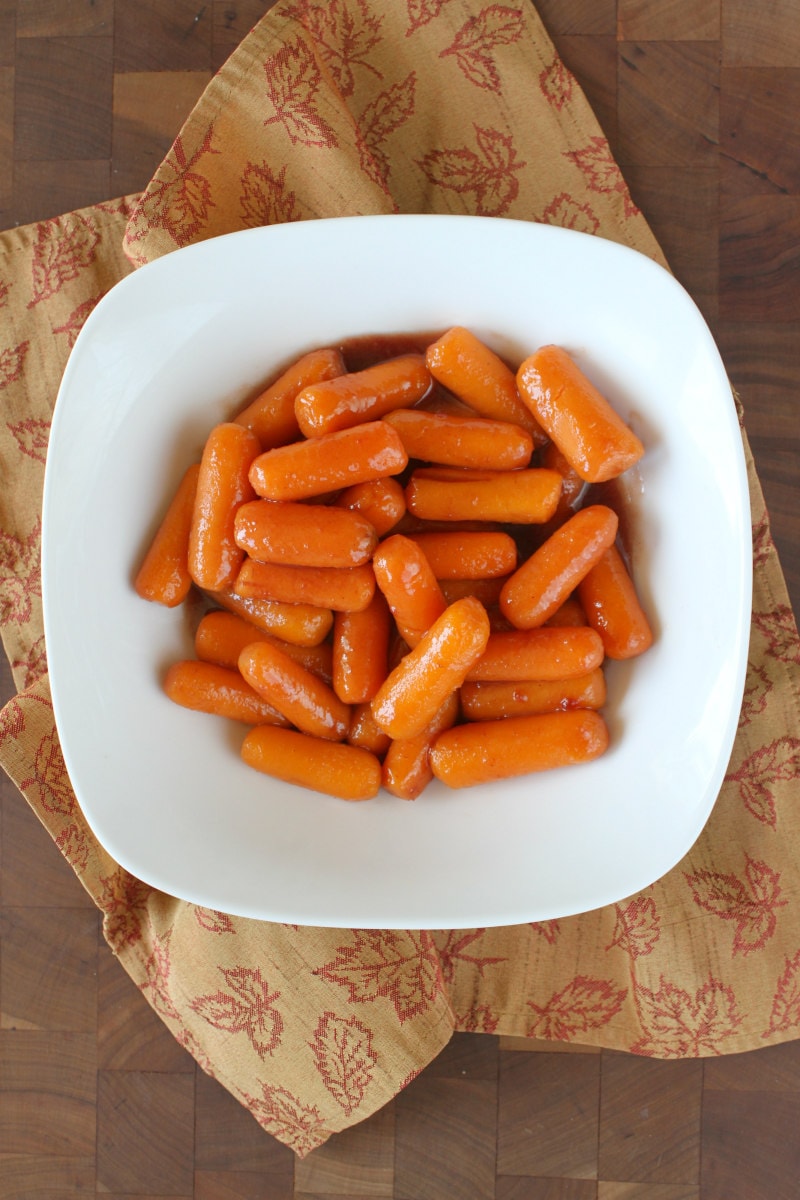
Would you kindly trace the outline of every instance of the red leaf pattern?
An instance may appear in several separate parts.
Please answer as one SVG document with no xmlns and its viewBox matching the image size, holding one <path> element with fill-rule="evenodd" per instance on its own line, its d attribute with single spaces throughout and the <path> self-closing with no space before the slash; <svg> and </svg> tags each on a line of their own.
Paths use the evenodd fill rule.
<svg viewBox="0 0 800 1200">
<path fill-rule="evenodd" d="M 171 927 L 162 935 L 152 935 L 152 952 L 144 962 L 145 978 L 139 986 L 154 1009 L 163 1017 L 179 1021 L 180 1015 L 170 994 L 169 987 L 169 979 L 171 971 L 170 950 L 170 942 L 172 935 Z"/>
<path fill-rule="evenodd" d="M 402 1023 L 424 1011 L 431 1004 L 441 987 L 439 960 L 431 936 L 423 932 L 416 936 L 389 930 L 352 930 L 350 942 L 337 947 L 336 957 L 317 972 L 324 978 L 348 988 L 350 1003 L 368 1003 L 380 998 L 388 999 L 395 1008 L 398 1020 Z"/>
<path fill-rule="evenodd" d="M 530 923 L 530 927 L 538 936 L 543 937 L 545 941 L 552 945 L 554 944 L 560 932 L 560 924 L 558 920 L 551 919 L 543 921 Z"/>
<path fill-rule="evenodd" d="M 7 427 L 16 440 L 20 450 L 24 454 L 43 464 L 45 463 L 50 430 L 50 421 L 29 417 L 24 420 L 13 423 L 9 423 Z"/>
<path fill-rule="evenodd" d="M 744 880 L 731 873 L 724 873 L 703 869 L 692 874 L 684 873 L 697 905 L 708 912 L 735 923 L 733 953 L 747 954 L 762 947 L 774 933 L 777 919 L 776 909 L 785 906 L 787 902 L 780 899 L 780 875 L 762 862 L 756 862 L 747 855 Z"/>
<path fill-rule="evenodd" d="M 85 829 L 73 822 L 63 828 L 55 840 L 55 844 L 77 873 L 82 874 L 88 866 L 90 851 L 90 844 Z"/>
<path fill-rule="evenodd" d="M 30 687 L 48 671 L 44 634 L 32 643 L 25 658 L 12 661 L 12 666 L 15 671 L 20 671 L 24 669 L 22 679 L 22 690 Z"/>
<path fill-rule="evenodd" d="M 243 1096 L 248 1108 L 265 1130 L 293 1149 L 299 1155 L 304 1155 L 327 1139 L 329 1132 L 316 1105 L 306 1105 L 296 1096 L 283 1087 L 266 1084 L 262 1085 L 262 1096 L 255 1096 L 244 1092 Z"/>
<path fill-rule="evenodd" d="M 765 612 L 754 612 L 752 616 L 752 624 L 767 644 L 767 654 L 781 663 L 800 665 L 800 639 L 798 639 L 794 615 L 790 606 L 783 604 Z"/>
<path fill-rule="evenodd" d="M 365 0 L 302 0 L 286 13 L 300 22 L 312 35 L 318 51 L 341 96 L 346 99 L 354 93 L 356 83 L 353 69 L 359 67 L 382 79 L 381 74 L 370 60 L 370 55 L 381 40 L 380 28 L 383 20 L 371 12 Z"/>
<path fill-rule="evenodd" d="M 739 719 L 739 727 L 744 728 L 754 720 L 765 710 L 773 684 L 765 668 L 760 665 L 755 665 L 751 662 L 748 667 Z"/>
<path fill-rule="evenodd" d="M 565 156 L 577 165 L 583 174 L 587 185 L 591 190 L 608 195 L 618 194 L 622 198 L 625 217 L 631 217 L 639 214 L 639 210 L 632 200 L 626 183 L 605 139 L 602 135 L 594 135 L 582 149 L 574 151 L 565 151 Z"/>
<path fill-rule="evenodd" d="M 192 1009 L 213 1027 L 232 1033 L 245 1032 L 257 1053 L 261 1058 L 273 1053 L 280 1043 L 284 1022 L 274 1002 L 280 998 L 280 992 L 271 992 L 259 968 L 238 967 L 218 967 L 228 990 L 221 990 L 198 997 L 191 1002 Z"/>
<path fill-rule="evenodd" d="M 217 934 L 235 933 L 236 929 L 230 916 L 222 912 L 201 906 L 194 906 L 194 912 L 198 925 L 209 932 Z"/>
<path fill-rule="evenodd" d="M 407 0 L 407 8 L 409 20 L 409 26 L 406 31 L 406 36 L 409 36 L 425 25 L 434 20 L 440 15 L 442 9 L 449 0 Z"/>
<path fill-rule="evenodd" d="M 326 1088 L 348 1116 L 358 1108 L 373 1077 L 377 1056 L 374 1049 L 371 1029 L 353 1017 L 345 1019 L 330 1011 L 325 1011 L 321 1016 L 310 1044 L 318 1071 Z"/>
<path fill-rule="evenodd" d="M 775 783 L 797 781 L 800 765 L 800 738 L 786 735 L 754 750 L 743 762 L 737 770 L 726 775 L 725 781 L 738 784 L 740 796 L 747 809 L 756 819 L 776 829 L 778 818 L 772 787 Z"/>
<path fill-rule="evenodd" d="M 650 896 L 638 896 L 628 902 L 624 907 L 620 904 L 615 905 L 616 920 L 611 942 L 606 948 L 619 947 L 628 953 L 632 959 L 643 957 L 653 952 L 661 933 L 659 916 L 654 899 Z"/>
<path fill-rule="evenodd" d="M 634 1053 L 659 1057 L 693 1057 L 721 1053 L 724 1041 L 735 1033 L 741 1022 L 733 989 L 710 976 L 692 997 L 685 989 L 666 981 L 662 974 L 657 990 L 652 990 L 642 985 L 635 985 L 635 997 L 644 1034 L 630 1049 Z"/>
<path fill-rule="evenodd" d="M 496 1031 L 499 1024 L 499 1018 L 489 1004 L 484 1003 L 475 1005 L 465 1013 L 455 1013 L 455 1028 L 463 1032 L 492 1034 Z"/>
<path fill-rule="evenodd" d="M 530 1000 L 526 1003 L 535 1015 L 526 1036 L 554 1040 L 569 1040 L 577 1035 L 606 1025 L 619 1011 L 627 994 L 627 989 L 618 989 L 611 981 L 578 976 L 541 1006 Z"/>
<path fill-rule="evenodd" d="M 551 224 L 592 234 L 597 233 L 600 227 L 600 222 L 588 203 L 580 204 L 565 193 L 560 193 L 543 210 L 540 219 L 542 223 Z"/>
<path fill-rule="evenodd" d="M 769 1026 L 763 1035 L 765 1039 L 775 1034 L 788 1032 L 800 1026 L 800 949 L 792 958 L 785 960 L 785 967 L 778 981 L 771 1009 Z"/>
<path fill-rule="evenodd" d="M 30 801 L 40 806 L 49 813 L 71 816 L 76 808 L 75 798 L 69 781 L 57 733 L 55 729 L 43 735 L 37 747 L 34 762 L 34 775 L 21 781 L 20 786 Z"/>
<path fill-rule="evenodd" d="M 39 517 L 26 538 L 22 540 L 0 529 L 0 625 L 11 624 L 23 625 L 30 620 L 32 607 L 30 598 L 41 595 L 40 563 L 41 517 Z"/>
<path fill-rule="evenodd" d="M 260 166 L 249 162 L 242 176 L 240 202 L 243 219 L 245 227 L 257 227 L 294 221 L 301 219 L 299 213 L 295 194 L 287 189 L 285 183 L 287 167 L 286 163 L 276 175 L 265 162 Z"/>
<path fill-rule="evenodd" d="M 87 216 L 79 214 L 69 214 L 51 221 L 42 222 L 37 225 L 37 234 L 33 252 L 32 273 L 32 298 L 28 308 L 55 295 L 65 284 L 76 278 L 81 270 L 88 267 L 94 262 L 100 234 Z"/>
<path fill-rule="evenodd" d="M 527 165 L 524 161 L 518 160 L 510 137 L 495 129 L 484 128 L 474 125 L 478 152 L 466 147 L 430 151 L 418 164 L 433 185 L 473 198 L 476 216 L 499 216 L 506 212 L 518 194 L 519 182 L 515 174 Z"/>
<path fill-rule="evenodd" d="M 768 515 L 766 513 L 758 523 L 753 525 L 752 533 L 753 541 L 753 566 L 757 568 L 763 566 L 774 551 L 775 546 L 771 531 Z"/>
<path fill-rule="evenodd" d="M 574 88 L 574 78 L 559 58 L 555 58 L 551 64 L 540 73 L 539 80 L 540 89 L 549 102 L 559 111 L 572 100 Z"/>
<path fill-rule="evenodd" d="M 22 376 L 25 362 L 30 346 L 29 340 L 25 340 L 15 346 L 7 348 L 0 353 L 0 390 L 19 380 Z"/>
<path fill-rule="evenodd" d="M 264 63 L 267 85 L 267 98 L 275 112 L 263 121 L 266 126 L 277 123 L 282 124 L 292 144 L 334 149 L 338 143 L 334 131 L 316 110 L 314 102 L 321 80 L 321 72 L 313 53 L 306 41 L 299 37 L 292 42 L 288 42 Z"/>
<path fill-rule="evenodd" d="M 209 211 L 215 206 L 208 178 L 196 169 L 203 156 L 218 154 L 213 144 L 215 130 L 211 124 L 192 155 L 186 156 L 181 135 L 177 137 L 163 163 L 161 175 L 146 195 L 136 216 L 144 222 L 144 227 L 130 236 L 132 240 L 141 240 L 150 229 L 164 229 L 179 247 L 185 245 L 197 238 L 208 219 Z"/>
<path fill-rule="evenodd" d="M 362 170 L 377 184 L 385 189 L 389 170 L 389 159 L 383 145 L 391 135 L 414 114 L 416 77 L 413 70 L 407 77 L 376 96 L 365 109 L 358 124 L 358 140 Z"/>
<path fill-rule="evenodd" d="M 467 953 L 467 947 L 480 940 L 487 932 L 484 927 L 469 931 L 449 931 L 435 936 L 440 963 L 442 979 L 447 983 L 452 983 L 460 962 L 468 964 L 483 978 L 485 967 L 507 961 L 503 956 L 483 956 Z"/>
<path fill-rule="evenodd" d="M 103 912 L 103 933 L 107 942 L 118 953 L 142 940 L 142 924 L 147 918 L 147 906 L 151 891 L 149 887 L 120 867 L 115 873 L 100 880 L 101 890 L 98 899 L 99 906 Z"/>
<path fill-rule="evenodd" d="M 62 325 L 54 327 L 53 331 L 55 334 L 62 333 L 66 334 L 69 348 L 73 347 L 80 331 L 89 315 L 99 302 L 103 294 L 102 292 L 77 306 Z"/>
<path fill-rule="evenodd" d="M 455 56 L 457 64 L 469 82 L 485 90 L 499 93 L 502 87 L 501 78 L 492 53 L 496 47 L 511 44 L 519 40 L 524 30 L 524 19 L 521 10 L 494 3 L 467 20 L 457 33 L 452 44 L 440 53 L 440 57 Z"/>
</svg>

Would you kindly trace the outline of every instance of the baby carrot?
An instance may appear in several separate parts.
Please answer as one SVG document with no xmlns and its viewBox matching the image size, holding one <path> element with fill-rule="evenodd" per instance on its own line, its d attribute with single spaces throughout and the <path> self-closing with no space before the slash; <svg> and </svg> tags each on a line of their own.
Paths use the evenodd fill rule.
<svg viewBox="0 0 800 1200">
<path fill-rule="evenodd" d="M 459 788 L 496 781 L 537 771 L 588 762 L 596 758 L 607 749 L 609 738 L 607 728 L 599 713 L 587 709 L 512 718 L 499 721 L 484 721 L 458 726 L 439 735 L 430 753 L 432 773 L 450 788 Z"/>
<path fill-rule="evenodd" d="M 617 514 L 606 506 L 598 504 L 579 510 L 551 535 L 509 578 L 501 591 L 500 609 L 517 629 L 529 629 L 543 624 L 557 610 L 615 539 L 618 526 Z"/>
<path fill-rule="evenodd" d="M 350 710 L 323 681 L 273 644 L 264 642 L 256 642 L 244 648 L 239 657 L 239 669 L 244 680 L 292 724 L 304 732 L 326 739 L 340 741 L 346 737 L 350 721 Z"/>
<path fill-rule="evenodd" d="M 371 481 L 398 474 L 406 467 L 408 458 L 398 433 L 384 421 L 370 421 L 268 451 L 254 458 L 249 474 L 250 483 L 258 495 L 275 501 L 294 501 L 322 495 L 348 485 Z"/>
<path fill-rule="evenodd" d="M 459 715 L 458 693 L 452 693 L 422 732 L 414 737 L 392 741 L 387 750 L 382 767 L 382 780 L 384 788 L 392 794 L 402 799 L 415 800 L 434 777 L 430 765 L 430 750 L 437 736 L 454 725 Z"/>
<path fill-rule="evenodd" d="M 257 500 L 242 505 L 237 511 L 234 525 L 236 543 L 253 558 L 265 562 L 275 562 L 298 566 L 353 567 L 369 561 L 378 540 L 374 529 L 363 517 L 349 510 L 331 506 Z"/>
<path fill-rule="evenodd" d="M 519 397 L 514 372 L 484 343 L 464 327 L 454 326 L 427 348 L 426 363 L 432 376 L 477 412 L 484 416 L 518 425 L 529 432 L 537 445 L 543 444 L 546 438 L 534 416 Z"/>
<path fill-rule="evenodd" d="M 555 513 L 562 485 L 561 476 L 556 472 L 540 468 L 524 469 L 512 472 L 486 473 L 481 479 L 443 480 L 424 468 L 414 471 L 406 488 L 407 509 L 415 516 L 436 521 L 479 519 L 519 524 L 548 522 Z"/>
<path fill-rule="evenodd" d="M 467 675 L 467 680 L 557 680 L 584 675 L 600 666 L 604 657 L 603 643 L 596 631 L 587 626 L 567 628 L 546 627 L 492 633 L 483 654 Z"/>
<path fill-rule="evenodd" d="M 461 598 L 468 595 L 475 596 L 487 609 L 491 609 L 498 604 L 501 590 L 508 576 L 500 576 L 495 578 L 473 579 L 440 579 L 439 584 L 448 605 Z"/>
<path fill-rule="evenodd" d="M 544 624 L 548 626 L 556 626 L 560 627 L 571 626 L 584 626 L 588 624 L 586 616 L 577 595 L 573 594 L 567 598 L 564 602 Z"/>
<path fill-rule="evenodd" d="M 385 598 L 401 635 L 409 646 L 415 646 L 434 622 L 445 610 L 447 605 L 432 568 L 421 548 L 412 540 L 400 534 L 393 534 L 379 545 L 373 556 L 373 568 L 377 585 Z"/>
<path fill-rule="evenodd" d="M 459 467 L 468 467 L 492 470 L 508 470 L 528 466 L 533 449 L 533 439 L 528 431 L 515 424 L 478 417 L 467 417 L 434 413 L 417 408 L 395 410 L 382 418 L 397 431 L 409 457 Z"/>
<path fill-rule="evenodd" d="M 387 603 L 382 593 L 377 591 L 366 609 L 358 612 L 336 612 L 334 619 L 332 660 L 334 691 L 343 702 L 357 704 L 371 700 L 388 673 L 388 650 L 391 627 L 391 617 Z"/>
<path fill-rule="evenodd" d="M 286 604 L 275 601 L 241 597 L 232 591 L 208 593 L 221 607 L 243 618 L 262 630 L 295 645 L 311 647 L 319 645 L 328 634 L 333 624 L 333 614 L 331 610 L 318 608 L 307 604 Z"/>
<path fill-rule="evenodd" d="M 483 652 L 490 632 L 488 615 L 480 602 L 471 596 L 454 603 L 437 619 L 419 643 L 401 661 L 389 675 L 372 700 L 372 712 L 376 721 L 393 739 L 413 737 L 422 732 L 449 695 L 463 683 L 467 673 Z"/>
<path fill-rule="evenodd" d="M 203 616 L 197 626 L 194 643 L 195 653 L 198 659 L 238 670 L 238 658 L 244 647 L 258 641 L 271 641 L 310 670 L 330 684 L 332 677 L 332 649 L 330 643 L 324 642 L 314 646 L 301 646 L 279 639 L 232 612 L 213 610 Z"/>
<path fill-rule="evenodd" d="M 361 747 L 380 757 L 384 756 L 392 740 L 376 723 L 372 715 L 370 702 L 353 705 L 350 729 L 346 740 L 349 744 Z"/>
<path fill-rule="evenodd" d="M 550 441 L 543 450 L 541 462 L 543 467 L 557 471 L 562 476 L 562 488 L 556 513 L 557 517 L 568 516 L 577 508 L 584 495 L 587 485 L 586 481 L 580 477 L 558 448 L 554 442 Z"/>
<path fill-rule="evenodd" d="M 430 532 L 408 533 L 408 537 L 422 549 L 437 579 L 480 579 L 495 578 L 512 572 L 517 566 L 517 546 L 510 535 L 501 531 L 441 531 Z"/>
<path fill-rule="evenodd" d="M 381 768 L 378 758 L 363 748 L 329 741 L 289 729 L 273 729 L 261 726 L 248 732 L 241 746 L 241 757 L 246 764 L 261 772 L 289 783 L 349 801 L 361 801 L 373 798 L 380 788 Z"/>
<path fill-rule="evenodd" d="M 208 436 L 201 459 L 189 540 L 188 559 L 190 573 L 195 583 L 202 589 L 221 590 L 233 583 L 245 554 L 234 539 L 234 522 L 237 509 L 243 502 L 251 500 L 254 495 L 248 476 L 250 464 L 261 447 L 254 433 L 230 421 L 216 426 Z"/>
<path fill-rule="evenodd" d="M 289 367 L 240 412 L 234 418 L 235 422 L 252 430 L 257 436 L 263 451 L 295 441 L 301 435 L 294 408 L 295 397 L 304 387 L 345 374 L 346 368 L 341 352 L 333 348 L 314 349 L 304 355 Z"/>
<path fill-rule="evenodd" d="M 611 546 L 578 586 L 578 594 L 590 624 L 599 634 L 608 657 L 614 659 L 627 659 L 642 653 L 653 643 L 653 633 L 646 615 L 639 601 L 633 582 L 622 557 L 616 546 Z"/>
<path fill-rule="evenodd" d="M 239 571 L 233 590 L 239 596 L 274 600 L 288 604 L 307 604 L 336 611 L 360 611 L 367 607 L 375 591 L 375 577 L 370 563 L 354 567 L 309 567 L 260 562 L 254 559 L 246 559 Z"/>
<path fill-rule="evenodd" d="M 335 502 L 338 506 L 360 513 L 374 528 L 379 537 L 382 537 L 402 519 L 406 512 L 405 494 L 402 486 L 397 480 L 391 477 L 365 482 L 345 488 L 339 495 Z"/>
<path fill-rule="evenodd" d="M 193 582 L 188 567 L 188 547 L 200 464 L 193 464 L 185 472 L 138 570 L 133 586 L 140 597 L 171 607 L 179 605 L 187 596 Z"/>
<path fill-rule="evenodd" d="M 318 436 L 374 419 L 396 408 L 412 406 L 424 397 L 431 387 L 432 382 L 423 357 L 418 354 L 407 354 L 381 362 L 357 372 L 353 372 L 335 379 L 311 385 L 300 392 L 295 401 L 295 413 L 301 430 L 306 437 Z"/>
<path fill-rule="evenodd" d="M 577 709 L 601 709 L 605 703 L 607 694 L 605 677 L 601 668 L 596 668 L 587 674 L 561 680 L 499 681 L 465 681 L 460 690 L 461 707 L 465 719 L 472 721 L 501 720 L 511 717 Z"/>
<path fill-rule="evenodd" d="M 187 708 L 255 725 L 263 723 L 286 724 L 286 719 L 269 703 L 244 681 L 238 671 L 207 662 L 185 660 L 171 664 L 166 674 L 163 685 L 165 693 L 173 702 Z"/>
<path fill-rule="evenodd" d="M 620 474 L 640 459 L 644 452 L 643 444 L 621 418 L 605 397 L 590 381 L 567 352 L 561 347 L 549 345 L 541 348 L 523 362 L 517 373 L 517 383 L 521 397 L 549 436 L 581 478 L 589 482 L 603 482 Z"/>
</svg>

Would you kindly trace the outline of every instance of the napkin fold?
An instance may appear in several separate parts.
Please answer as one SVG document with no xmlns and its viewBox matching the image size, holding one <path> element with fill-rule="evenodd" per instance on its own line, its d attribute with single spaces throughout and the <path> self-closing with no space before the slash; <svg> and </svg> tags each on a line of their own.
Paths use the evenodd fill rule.
<svg viewBox="0 0 800 1200">
<path fill-rule="evenodd" d="M 738 732 L 726 779 L 707 826 L 686 857 L 664 878 L 618 904 L 570 918 L 504 928 L 425 932 L 305 928 L 247 920 L 192 905 L 151 889 L 122 869 L 94 839 L 75 800 L 61 754 L 48 686 L 39 571 L 42 485 L 50 419 L 63 367 L 82 323 L 104 293 L 134 267 L 196 240 L 255 225 L 361 213 L 428 211 L 503 216 L 568 226 L 627 244 L 664 263 L 663 255 L 629 191 L 580 88 L 560 60 L 530 4 L 421 0 L 387 6 L 366 0 L 282 0 L 253 30 L 213 80 L 144 192 L 0 235 L 0 458 L 5 485 L 0 494 L 0 626 L 19 694 L 0 713 L 0 760 L 102 911 L 104 938 L 178 1041 L 274 1135 L 301 1155 L 380 1108 L 437 1055 L 455 1029 L 574 1041 L 667 1058 L 738 1052 L 795 1038 L 800 1034 L 800 644 L 744 429 L 752 512 L 755 578 L 749 668 Z"/>
</svg>

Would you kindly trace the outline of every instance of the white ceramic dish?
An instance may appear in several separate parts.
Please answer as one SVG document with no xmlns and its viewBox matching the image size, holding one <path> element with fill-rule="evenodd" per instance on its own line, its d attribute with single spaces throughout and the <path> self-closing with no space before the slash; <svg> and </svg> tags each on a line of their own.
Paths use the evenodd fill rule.
<svg viewBox="0 0 800 1200">
<path fill-rule="evenodd" d="M 669 274 L 642 255 L 599 238 L 548 226 L 468 217 L 391 216 L 312 221 L 236 233 L 171 253 L 120 282 L 91 313 L 68 361 L 53 420 L 44 499 L 43 571 L 45 626 L 56 718 L 67 767 L 82 809 L 100 842 L 129 872 L 169 893 L 216 909 L 262 919 L 338 927 L 467 928 L 556 918 L 618 901 L 661 877 L 690 849 L 713 807 L 732 747 L 743 688 L 750 615 L 750 517 L 742 445 L 726 375 L 710 333 L 693 302 Z M 272 781 L 239 762 L 242 727 L 181 709 L 163 697 L 159 681 L 168 663 L 192 653 L 187 617 L 138 599 L 131 577 L 172 487 L 214 423 L 231 415 L 256 386 L 304 350 L 354 335 L 442 329 L 464 324 L 512 361 L 551 341 L 568 348 L 645 441 L 648 450 L 634 478 L 636 579 L 658 637 L 642 659 L 609 668 L 611 750 L 592 764 L 458 792 L 433 784 L 415 804 L 382 793 L 373 803 L 350 804 Z"/>
</svg>

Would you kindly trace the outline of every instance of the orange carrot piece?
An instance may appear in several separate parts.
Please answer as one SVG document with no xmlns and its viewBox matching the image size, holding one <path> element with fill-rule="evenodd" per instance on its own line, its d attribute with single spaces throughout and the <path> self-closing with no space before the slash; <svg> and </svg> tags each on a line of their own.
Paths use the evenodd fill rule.
<svg viewBox="0 0 800 1200">
<path fill-rule="evenodd" d="M 576 593 L 567 598 L 564 602 L 544 624 L 548 626 L 564 627 L 569 626 L 584 626 L 588 624 L 586 615 Z"/>
<path fill-rule="evenodd" d="M 452 691 L 460 687 L 471 667 L 484 651 L 490 633 L 489 620 L 484 607 L 472 596 L 454 603 L 437 619 L 416 647 L 412 648 L 387 678 L 372 700 L 372 712 L 377 724 L 394 739 L 413 737 L 422 732 Z"/>
<path fill-rule="evenodd" d="M 487 609 L 492 609 L 499 604 L 499 599 L 502 588 L 509 576 L 500 576 L 495 578 L 473 579 L 440 579 L 439 584 L 447 604 L 451 604 L 456 600 L 471 595 L 478 599 Z M 490 611 L 490 620 L 493 615 Z"/>
<path fill-rule="evenodd" d="M 488 579 L 510 574 L 517 566 L 517 546 L 510 534 L 500 531 L 451 531 L 437 532 L 408 533 L 408 537 L 422 549 L 436 577 L 440 582 L 445 579 Z"/>
<path fill-rule="evenodd" d="M 335 502 L 338 506 L 360 513 L 374 528 L 379 537 L 384 537 L 406 514 L 405 492 L 400 483 L 392 477 L 380 479 L 353 485 L 342 491 Z"/>
<path fill-rule="evenodd" d="M 371 700 L 388 674 L 388 651 L 391 628 L 391 617 L 386 600 L 380 591 L 376 591 L 368 607 L 358 612 L 337 612 L 334 619 L 332 661 L 333 673 L 333 690 L 344 703 L 359 704 Z"/>
<path fill-rule="evenodd" d="M 434 776 L 451 788 L 460 788 L 506 779 L 524 774 L 593 761 L 606 750 L 609 740 L 607 728 L 600 713 L 588 710 L 570 711 L 479 722 L 458 726 L 439 735 L 429 755 Z"/>
<path fill-rule="evenodd" d="M 194 643 L 197 659 L 238 670 L 239 655 L 245 647 L 257 641 L 270 641 L 328 683 L 332 681 L 332 647 L 328 641 L 312 646 L 297 645 L 278 638 L 232 612 L 213 610 L 203 616 L 197 626 Z"/>
<path fill-rule="evenodd" d="M 292 724 L 302 731 L 328 740 L 341 741 L 346 737 L 350 722 L 349 706 L 340 701 L 329 686 L 274 644 L 256 641 L 243 649 L 239 658 L 239 669 L 245 681 Z"/>
<path fill-rule="evenodd" d="M 544 624 L 557 610 L 615 539 L 618 526 L 617 514 L 607 506 L 598 504 L 579 510 L 549 537 L 508 579 L 501 592 L 500 609 L 517 629 L 529 629 Z"/>
<path fill-rule="evenodd" d="M 563 348 L 549 345 L 539 349 L 522 363 L 517 373 L 517 383 L 521 397 L 544 429 L 580 477 L 589 482 L 602 482 L 615 477 L 636 463 L 644 453 L 643 444 Z"/>
<path fill-rule="evenodd" d="M 188 549 L 200 464 L 193 464 L 185 472 L 136 574 L 134 581 L 135 592 L 144 599 L 162 604 L 171 608 L 183 602 L 193 584 L 188 565 Z"/>
<path fill-rule="evenodd" d="M 578 586 L 578 594 L 590 625 L 598 632 L 608 657 L 614 659 L 626 659 L 637 656 L 649 648 L 653 641 L 653 631 L 636 593 L 636 589 L 622 557 L 616 546 L 611 546 Z"/>
<path fill-rule="evenodd" d="M 370 421 L 268 451 L 254 458 L 249 475 L 250 482 L 257 495 L 276 501 L 293 501 L 316 497 L 348 485 L 371 481 L 398 474 L 407 466 L 408 458 L 399 435 L 393 428 L 383 421 Z"/>
<path fill-rule="evenodd" d="M 424 397 L 433 384 L 423 356 L 418 354 L 408 354 L 378 363 L 361 371 L 349 373 L 336 379 L 311 385 L 300 392 L 295 400 L 295 413 L 301 430 L 306 437 L 318 436 L 374 419 L 396 408 L 412 406 Z"/>
<path fill-rule="evenodd" d="M 550 441 L 542 452 L 542 467 L 556 471 L 562 476 L 562 488 L 556 513 L 556 517 L 567 517 L 578 508 L 584 496 L 588 485 L 585 480 L 581 478 L 558 448 L 555 443 Z"/>
<path fill-rule="evenodd" d="M 499 720 L 511 717 L 577 709 L 601 709 L 606 702 L 607 692 L 605 677 L 601 668 L 596 668 L 587 674 L 562 680 L 476 681 L 465 681 L 460 690 L 461 707 L 465 719 L 472 721 Z"/>
<path fill-rule="evenodd" d="M 236 543 L 253 558 L 265 562 L 275 562 L 298 566 L 353 567 L 368 562 L 378 541 L 374 528 L 358 514 L 339 507 L 263 500 L 256 500 L 242 505 L 237 512 L 234 526 Z"/>
<path fill-rule="evenodd" d="M 241 757 L 246 764 L 263 773 L 286 782 L 349 801 L 361 801 L 373 798 L 380 788 L 381 768 L 378 758 L 365 749 L 342 743 L 336 743 L 289 729 L 272 729 L 262 726 L 249 732 L 242 742 Z"/>
<path fill-rule="evenodd" d="M 250 464 L 260 449 L 260 443 L 251 431 L 230 421 L 216 426 L 209 435 L 201 457 L 189 543 L 188 558 L 190 575 L 201 589 L 222 590 L 233 583 L 245 554 L 234 539 L 234 522 L 238 506 L 254 497 L 248 474 Z"/>
<path fill-rule="evenodd" d="M 370 702 L 353 705 L 350 729 L 346 740 L 349 744 L 361 747 L 380 757 L 384 756 L 391 742 L 391 738 L 377 725 L 372 714 Z"/>
<path fill-rule="evenodd" d="M 294 405 L 297 394 L 307 386 L 345 374 L 346 366 L 340 350 L 333 348 L 314 349 L 304 355 L 284 371 L 234 418 L 235 422 L 252 430 L 258 438 L 263 451 L 292 442 L 300 436 Z"/>
<path fill-rule="evenodd" d="M 389 746 L 382 764 L 382 780 L 384 788 L 393 795 L 406 800 L 415 800 L 433 778 L 430 762 L 430 750 L 438 735 L 455 724 L 460 712 L 458 693 L 454 692 L 447 699 L 431 721 L 421 733 L 411 738 L 393 740 Z"/>
<path fill-rule="evenodd" d="M 533 449 L 533 438 L 528 431 L 515 424 L 478 417 L 468 417 L 434 413 L 417 408 L 395 410 L 382 419 L 394 428 L 399 435 L 409 457 L 459 467 L 478 468 L 488 470 L 509 470 L 528 466 Z"/>
<path fill-rule="evenodd" d="M 289 604 L 306 604 L 335 611 L 361 611 L 369 605 L 375 590 L 375 577 L 370 563 L 354 567 L 309 567 L 260 562 L 254 559 L 246 559 L 239 571 L 233 590 L 239 596 L 274 600 Z"/>
<path fill-rule="evenodd" d="M 467 680 L 557 680 L 584 675 L 600 666 L 604 657 L 603 643 L 595 630 L 587 626 L 567 628 L 548 627 L 492 633 L 484 653 L 467 675 Z"/>
<path fill-rule="evenodd" d="M 489 418 L 513 423 L 528 431 L 538 446 L 547 440 L 538 422 L 519 397 L 514 373 L 508 365 L 484 343 L 464 327 L 454 326 L 427 348 L 426 363 L 432 376 L 478 413 Z"/>
<path fill-rule="evenodd" d="M 165 675 L 163 686 L 165 693 L 173 702 L 187 708 L 254 725 L 263 723 L 286 724 L 286 720 L 276 709 L 243 680 L 239 672 L 216 664 L 192 660 L 184 660 L 172 664 Z"/>
<path fill-rule="evenodd" d="M 243 618 L 262 630 L 278 638 L 296 645 L 310 647 L 319 645 L 331 630 L 333 623 L 333 611 L 305 604 L 285 604 L 276 601 L 239 597 L 233 591 L 208 593 L 210 597 L 222 608 Z"/>
<path fill-rule="evenodd" d="M 406 501 L 409 512 L 426 520 L 449 521 L 479 519 L 517 524 L 546 523 L 556 511 L 562 483 L 559 473 L 540 468 L 534 468 L 511 472 L 485 473 L 485 477 L 461 480 L 437 478 L 424 468 L 414 471 L 406 488 Z"/>
<path fill-rule="evenodd" d="M 415 542 L 401 534 L 394 534 L 379 544 L 374 554 L 372 563 L 377 585 L 387 602 L 400 634 L 409 646 L 416 646 L 426 632 L 447 607 L 443 594 L 431 566 L 422 550 Z"/>
</svg>

